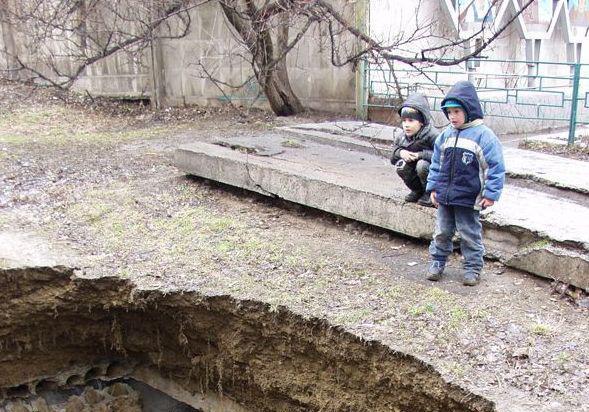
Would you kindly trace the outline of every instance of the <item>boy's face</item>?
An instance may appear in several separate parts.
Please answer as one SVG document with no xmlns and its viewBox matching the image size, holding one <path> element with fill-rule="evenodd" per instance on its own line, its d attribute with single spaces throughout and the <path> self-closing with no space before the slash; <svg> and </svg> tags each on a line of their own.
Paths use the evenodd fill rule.
<svg viewBox="0 0 589 412">
<path fill-rule="evenodd" d="M 465 111 L 460 108 L 456 107 L 446 108 L 447 112 L 448 118 L 453 127 L 458 127 L 462 125 L 466 122 L 466 116 Z"/>
<path fill-rule="evenodd" d="M 404 132 L 408 137 L 412 137 L 419 132 L 423 125 L 420 121 L 410 118 L 406 117 L 402 117 L 402 127 Z"/>
</svg>

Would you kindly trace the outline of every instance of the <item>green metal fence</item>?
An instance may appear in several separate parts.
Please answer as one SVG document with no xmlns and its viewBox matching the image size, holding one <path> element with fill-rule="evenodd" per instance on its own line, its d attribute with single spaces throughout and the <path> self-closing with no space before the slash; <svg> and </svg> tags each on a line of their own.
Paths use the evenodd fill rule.
<svg viewBox="0 0 589 412">
<path fill-rule="evenodd" d="M 574 143 L 576 127 L 580 124 L 589 124 L 589 64 L 536 61 L 512 60 L 472 59 L 462 64 L 455 66 L 433 66 L 417 68 L 398 68 L 392 69 L 377 62 L 369 62 L 360 68 L 362 72 L 360 87 L 363 91 L 363 99 L 358 102 L 358 113 L 365 113 L 369 107 L 394 108 L 398 103 L 400 94 L 405 97 L 412 92 L 418 91 L 427 95 L 434 110 L 440 110 L 440 104 L 445 92 L 458 80 L 471 80 L 476 87 L 486 116 L 547 122 L 557 125 L 569 126 L 568 143 Z"/>
</svg>

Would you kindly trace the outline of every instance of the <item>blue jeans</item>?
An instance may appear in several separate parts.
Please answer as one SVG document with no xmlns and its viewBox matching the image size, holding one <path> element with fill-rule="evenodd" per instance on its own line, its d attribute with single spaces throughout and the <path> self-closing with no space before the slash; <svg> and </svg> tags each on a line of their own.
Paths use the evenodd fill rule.
<svg viewBox="0 0 589 412">
<path fill-rule="evenodd" d="M 461 238 L 460 247 L 464 260 L 464 268 L 466 272 L 471 272 L 480 273 L 483 267 L 483 257 L 485 249 L 482 243 L 482 227 L 479 217 L 479 211 L 471 208 L 458 206 L 448 206 L 440 204 L 437 210 L 437 214 L 435 231 L 429 248 L 429 252 L 433 260 L 445 263 L 448 256 L 452 253 L 453 249 L 452 239 L 457 229 Z"/>
</svg>

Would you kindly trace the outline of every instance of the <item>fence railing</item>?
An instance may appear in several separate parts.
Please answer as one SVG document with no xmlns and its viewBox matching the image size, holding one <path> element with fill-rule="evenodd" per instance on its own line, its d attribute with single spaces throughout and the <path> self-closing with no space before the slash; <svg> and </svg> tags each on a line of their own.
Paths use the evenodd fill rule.
<svg viewBox="0 0 589 412">
<path fill-rule="evenodd" d="M 467 79 L 474 83 L 486 116 L 490 116 L 526 120 L 536 120 L 568 125 L 568 143 L 573 145 L 577 124 L 589 124 L 589 64 L 537 61 L 512 60 L 472 59 L 457 66 L 439 66 L 398 68 L 392 69 L 378 62 L 368 62 L 360 67 L 363 72 L 361 88 L 363 98 L 358 101 L 358 113 L 365 113 L 369 107 L 394 107 L 399 104 L 399 95 L 405 97 L 412 92 L 418 91 L 427 95 L 433 110 L 440 110 L 440 104 L 445 92 L 457 81 Z"/>
</svg>

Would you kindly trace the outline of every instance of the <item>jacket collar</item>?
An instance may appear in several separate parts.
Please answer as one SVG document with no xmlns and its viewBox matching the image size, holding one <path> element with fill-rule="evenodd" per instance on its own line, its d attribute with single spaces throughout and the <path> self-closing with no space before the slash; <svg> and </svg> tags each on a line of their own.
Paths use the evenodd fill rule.
<svg viewBox="0 0 589 412">
<path fill-rule="evenodd" d="M 476 119 L 470 122 L 466 123 L 465 123 L 460 126 L 456 127 L 456 129 L 461 130 L 477 126 L 484 124 L 484 123 L 483 119 Z"/>
</svg>

